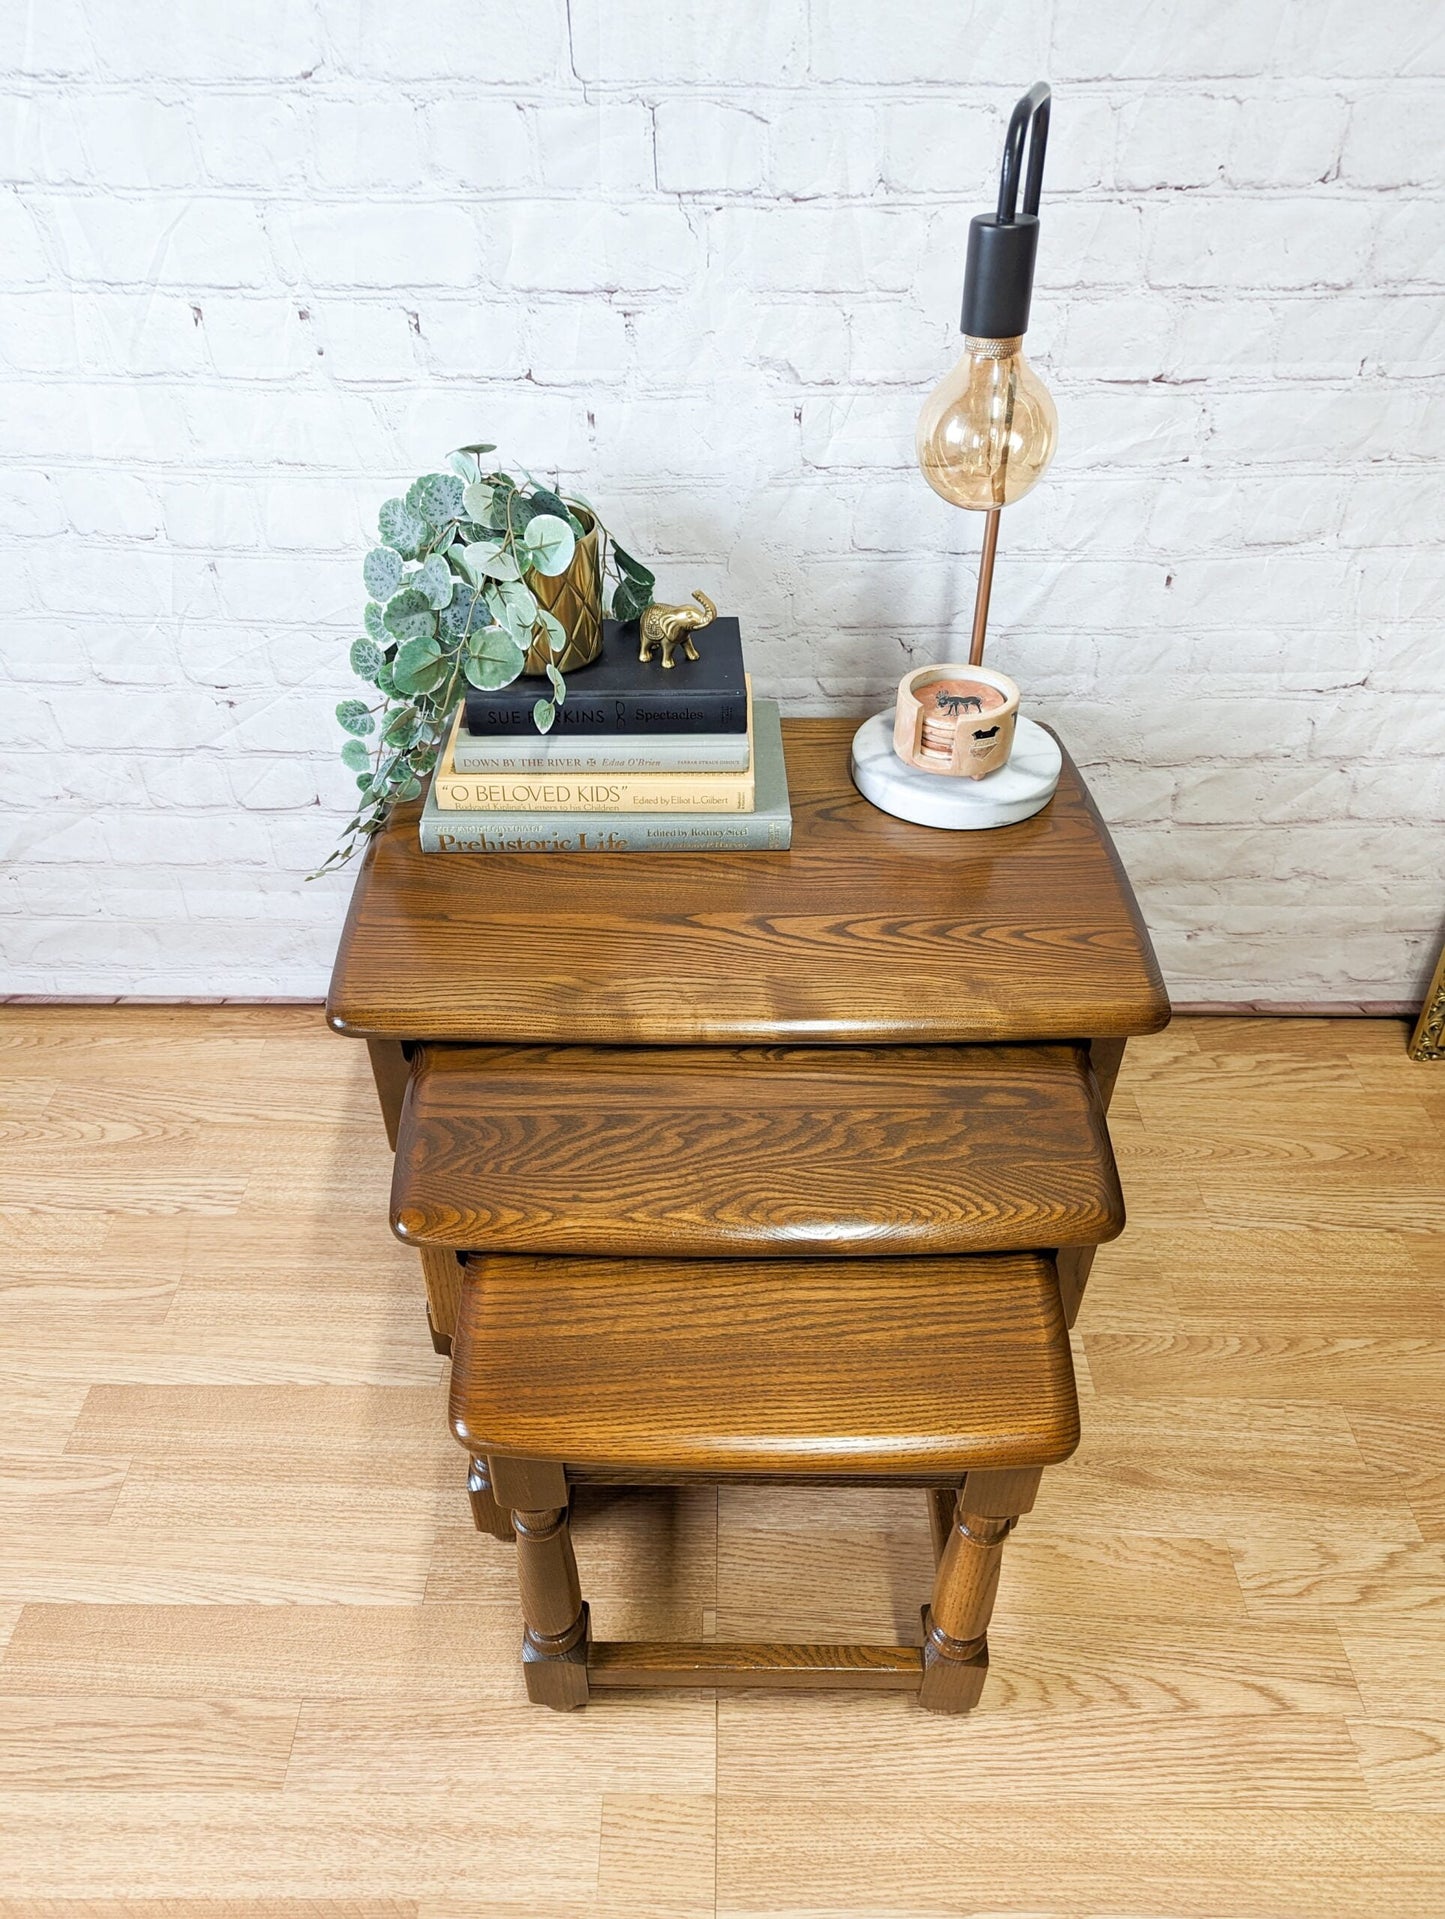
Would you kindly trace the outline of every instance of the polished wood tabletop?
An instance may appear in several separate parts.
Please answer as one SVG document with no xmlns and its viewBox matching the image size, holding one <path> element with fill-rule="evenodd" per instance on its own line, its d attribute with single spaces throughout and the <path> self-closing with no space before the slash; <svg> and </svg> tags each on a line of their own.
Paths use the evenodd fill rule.
<svg viewBox="0 0 1445 1919">
<path fill-rule="evenodd" d="M 982 1043 L 1053 1038 L 1115 1039 L 1163 1028 L 1170 1012 L 1158 966 L 1112 841 L 1067 753 L 1058 795 L 1030 821 L 980 833 L 950 833 L 897 821 L 871 807 L 852 786 L 847 765 L 854 720 L 794 719 L 783 724 L 795 832 L 791 851 L 652 855 L 426 855 L 419 849 L 416 804 L 399 809 L 368 852 L 355 888 L 328 995 L 328 1020 L 337 1031 L 374 1040 L 643 1045 Z"/>
<path fill-rule="evenodd" d="M 1051 1258 L 1043 1253 L 1016 1253 L 957 1259 L 659 1261 L 493 1256 L 469 1258 L 450 1399 L 453 1433 L 472 1453 L 564 1462 L 572 1475 L 634 1483 L 741 1477 L 896 1479 L 931 1486 L 957 1484 L 962 1473 L 1043 1466 L 1067 1459 L 1079 1442 L 1079 1413 L 1069 1344 Z"/>
<path fill-rule="evenodd" d="M 1057 1043 L 984 1047 L 596 1048 L 422 1047 L 415 1053 L 398 1136 L 390 1218 L 397 1236 L 418 1247 L 640 1258 L 910 1256 L 1098 1245 L 1122 1231 L 1125 1211 L 1095 1075 L 1082 1045 Z"/>
</svg>

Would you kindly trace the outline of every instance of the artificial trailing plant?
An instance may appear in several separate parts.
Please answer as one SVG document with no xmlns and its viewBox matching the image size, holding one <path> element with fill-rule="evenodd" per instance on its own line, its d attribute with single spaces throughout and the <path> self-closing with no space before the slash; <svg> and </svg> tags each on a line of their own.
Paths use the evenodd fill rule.
<svg viewBox="0 0 1445 1919">
<path fill-rule="evenodd" d="M 531 709 L 538 732 L 548 732 L 567 690 L 558 664 L 569 638 L 557 617 L 539 604 L 526 583 L 527 575 L 559 576 L 572 564 L 577 540 L 597 527 L 601 577 L 611 582 L 607 609 L 618 619 L 635 619 L 651 601 L 655 575 L 616 544 L 586 500 L 500 472 L 483 472 L 482 457 L 496 448 L 478 443 L 449 455 L 450 472 L 425 475 L 379 509 L 380 544 L 364 558 L 365 636 L 353 641 L 349 663 L 374 696 L 342 700 L 335 714 L 348 736 L 340 757 L 357 778 L 358 810 L 321 872 L 344 863 L 381 829 L 393 805 L 419 796 L 423 779 L 434 767 L 445 727 L 466 684 L 491 691 L 510 684 L 522 673 L 530 648 L 544 657 L 549 690 Z"/>
</svg>

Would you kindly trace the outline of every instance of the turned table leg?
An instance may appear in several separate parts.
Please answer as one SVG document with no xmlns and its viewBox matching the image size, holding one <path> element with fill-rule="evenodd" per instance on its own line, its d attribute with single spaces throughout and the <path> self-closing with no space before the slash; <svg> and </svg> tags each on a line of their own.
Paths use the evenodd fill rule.
<svg viewBox="0 0 1445 1919">
<path fill-rule="evenodd" d="M 512 1504 L 512 1523 L 516 1537 L 518 1578 L 524 1623 L 522 1660 L 528 1695 L 533 1702 L 568 1711 L 588 1702 L 589 1614 L 583 1599 L 570 1534 L 566 1480 L 562 1469 L 535 1462 L 495 1459 L 489 1462 L 495 1494 Z M 546 1505 L 522 1503 L 546 1494 Z"/>
<path fill-rule="evenodd" d="M 1005 1539 L 1021 1513 L 1031 1507 L 1040 1475 L 1036 1471 L 969 1474 L 958 1500 L 956 1512 L 937 1567 L 931 1604 L 924 1610 L 923 1676 L 919 1693 L 920 1704 L 931 1711 L 965 1713 L 977 1703 L 988 1671 L 987 1628 L 993 1609 Z"/>
</svg>

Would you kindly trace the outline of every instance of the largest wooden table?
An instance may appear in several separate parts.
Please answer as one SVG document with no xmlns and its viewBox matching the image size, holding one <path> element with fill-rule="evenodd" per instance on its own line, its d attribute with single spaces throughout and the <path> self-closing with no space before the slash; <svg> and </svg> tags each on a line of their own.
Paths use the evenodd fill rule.
<svg viewBox="0 0 1445 1919">
<path fill-rule="evenodd" d="M 850 784 L 847 753 L 856 721 L 797 718 L 783 723 L 795 838 L 789 852 L 640 855 L 424 855 L 418 846 L 416 805 L 400 808 L 369 850 L 357 879 L 328 994 L 328 1021 L 338 1033 L 366 1039 L 388 1135 L 394 1145 L 411 1047 L 430 1042 L 627 1046 L 896 1045 L 1073 1039 L 1088 1042 L 1106 1100 L 1128 1036 L 1156 1031 L 1169 1020 L 1169 1004 L 1145 927 L 1109 834 L 1067 753 L 1058 795 L 1042 813 L 1015 827 L 955 834 L 899 822 L 873 809 Z M 450 1333 L 456 1278 L 441 1270 L 446 1255 L 424 1255 L 433 1328 L 443 1349 Z M 1088 1265 L 1071 1278 L 1075 1305 Z"/>
</svg>

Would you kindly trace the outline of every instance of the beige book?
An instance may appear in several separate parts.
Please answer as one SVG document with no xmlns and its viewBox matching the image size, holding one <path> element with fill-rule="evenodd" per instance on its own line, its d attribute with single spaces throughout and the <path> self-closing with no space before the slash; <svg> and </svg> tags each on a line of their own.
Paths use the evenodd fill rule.
<svg viewBox="0 0 1445 1919">
<path fill-rule="evenodd" d="M 454 767 L 454 746 L 462 721 L 461 708 L 455 717 L 433 777 L 434 803 L 442 812 L 633 813 L 739 814 L 754 811 L 755 795 L 752 700 L 749 686 L 748 730 L 749 760 L 746 771 L 729 773 L 529 773 L 459 774 Z"/>
</svg>

